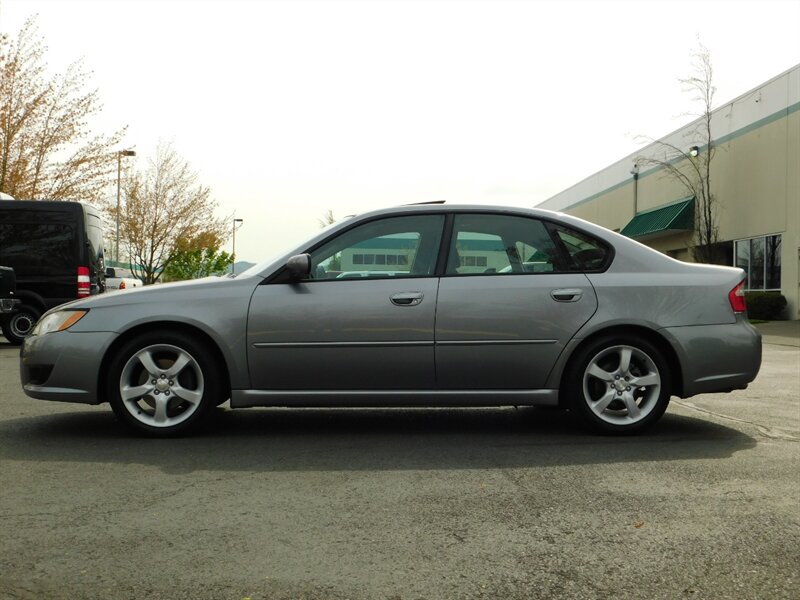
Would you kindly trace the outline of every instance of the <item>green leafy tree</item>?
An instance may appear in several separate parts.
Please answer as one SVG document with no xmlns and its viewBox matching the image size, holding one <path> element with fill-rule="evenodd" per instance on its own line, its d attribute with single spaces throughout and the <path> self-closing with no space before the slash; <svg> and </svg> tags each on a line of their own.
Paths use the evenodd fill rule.
<svg viewBox="0 0 800 600">
<path fill-rule="evenodd" d="M 233 255 L 221 250 L 217 247 L 190 247 L 177 249 L 163 275 L 165 280 L 173 281 L 195 279 L 214 275 L 221 276 L 228 272 L 233 261 Z"/>
</svg>

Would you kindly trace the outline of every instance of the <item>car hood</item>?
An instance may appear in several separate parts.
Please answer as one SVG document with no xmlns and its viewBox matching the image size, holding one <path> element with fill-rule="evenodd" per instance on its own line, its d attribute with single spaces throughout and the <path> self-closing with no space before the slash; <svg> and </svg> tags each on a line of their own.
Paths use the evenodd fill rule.
<svg viewBox="0 0 800 600">
<path fill-rule="evenodd" d="M 144 286 L 125 290 L 109 292 L 74 301 L 60 307 L 79 308 L 101 308 L 154 302 L 175 301 L 182 299 L 203 297 L 211 294 L 212 290 L 218 290 L 222 287 L 240 287 L 245 286 L 254 287 L 261 280 L 257 278 L 232 278 L 212 276 L 200 279 Z"/>
</svg>

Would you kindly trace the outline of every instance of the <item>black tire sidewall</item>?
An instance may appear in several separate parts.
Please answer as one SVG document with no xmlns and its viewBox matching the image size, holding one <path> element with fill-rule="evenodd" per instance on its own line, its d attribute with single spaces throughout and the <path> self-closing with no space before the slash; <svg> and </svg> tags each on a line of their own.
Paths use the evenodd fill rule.
<svg viewBox="0 0 800 600">
<path fill-rule="evenodd" d="M 643 338 L 633 335 L 615 335 L 595 340 L 579 350 L 570 363 L 564 388 L 566 392 L 566 404 L 575 415 L 587 426 L 599 433 L 617 435 L 626 435 L 640 432 L 658 421 L 664 413 L 669 403 L 671 395 L 671 376 L 669 366 L 663 354 L 654 344 Z M 607 347 L 623 345 L 637 348 L 649 356 L 654 362 L 659 373 L 661 389 L 656 405 L 648 415 L 638 422 L 626 425 L 617 425 L 600 419 L 591 409 L 584 398 L 583 389 L 583 375 L 589 363 L 595 356 Z"/>
<path fill-rule="evenodd" d="M 109 364 L 106 392 L 110 405 L 117 418 L 138 433 L 151 437 L 173 437 L 182 435 L 199 426 L 217 405 L 221 396 L 219 366 L 214 359 L 206 344 L 187 334 L 177 331 L 158 332 L 154 331 L 139 335 L 126 342 L 116 351 Z M 125 406 L 119 392 L 120 378 L 125 365 L 131 357 L 143 348 L 158 344 L 169 344 L 185 350 L 195 359 L 202 373 L 204 385 L 203 397 L 194 413 L 181 423 L 168 427 L 153 427 L 136 419 Z"/>
<path fill-rule="evenodd" d="M 20 306 L 12 313 L 3 319 L 2 326 L 3 335 L 12 345 L 20 345 L 23 341 L 30 333 L 41 316 L 41 312 L 34 307 L 24 304 Z M 20 316 L 30 318 L 32 322 L 31 328 L 27 335 L 17 335 L 13 330 L 13 324 Z"/>
</svg>

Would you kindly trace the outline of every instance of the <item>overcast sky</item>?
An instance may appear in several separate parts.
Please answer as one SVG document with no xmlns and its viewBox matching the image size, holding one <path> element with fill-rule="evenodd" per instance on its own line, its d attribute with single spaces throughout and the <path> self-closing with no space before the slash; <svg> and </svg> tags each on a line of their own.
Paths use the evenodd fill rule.
<svg viewBox="0 0 800 600">
<path fill-rule="evenodd" d="M 111 132 L 127 124 L 126 146 L 136 147 L 138 165 L 143 168 L 159 141 L 171 142 L 212 190 L 223 214 L 245 219 L 236 237 L 238 258 L 257 262 L 313 232 L 328 208 L 338 217 L 386 206 L 431 200 L 533 206 L 641 147 L 636 135 L 660 137 L 684 125 L 693 106 L 677 79 L 688 76 L 698 36 L 712 53 L 719 105 L 800 63 L 800 1 L 544 2 L 423 2 L 313 2 L 133 0 L 77 1 L 0 0 L 0 30 L 15 37 L 26 18 L 36 13 L 51 69 L 58 71 L 82 56 L 105 105 L 95 130 Z"/>
</svg>

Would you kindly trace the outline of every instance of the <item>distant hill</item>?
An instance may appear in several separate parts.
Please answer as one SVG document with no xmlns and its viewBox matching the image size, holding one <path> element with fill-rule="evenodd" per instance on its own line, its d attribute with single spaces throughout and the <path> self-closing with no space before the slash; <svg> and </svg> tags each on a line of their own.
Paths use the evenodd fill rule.
<svg viewBox="0 0 800 600">
<path fill-rule="evenodd" d="M 255 265 L 256 263 L 245 261 L 236 261 L 234 264 L 234 269 L 237 274 L 242 272 Z"/>
</svg>

